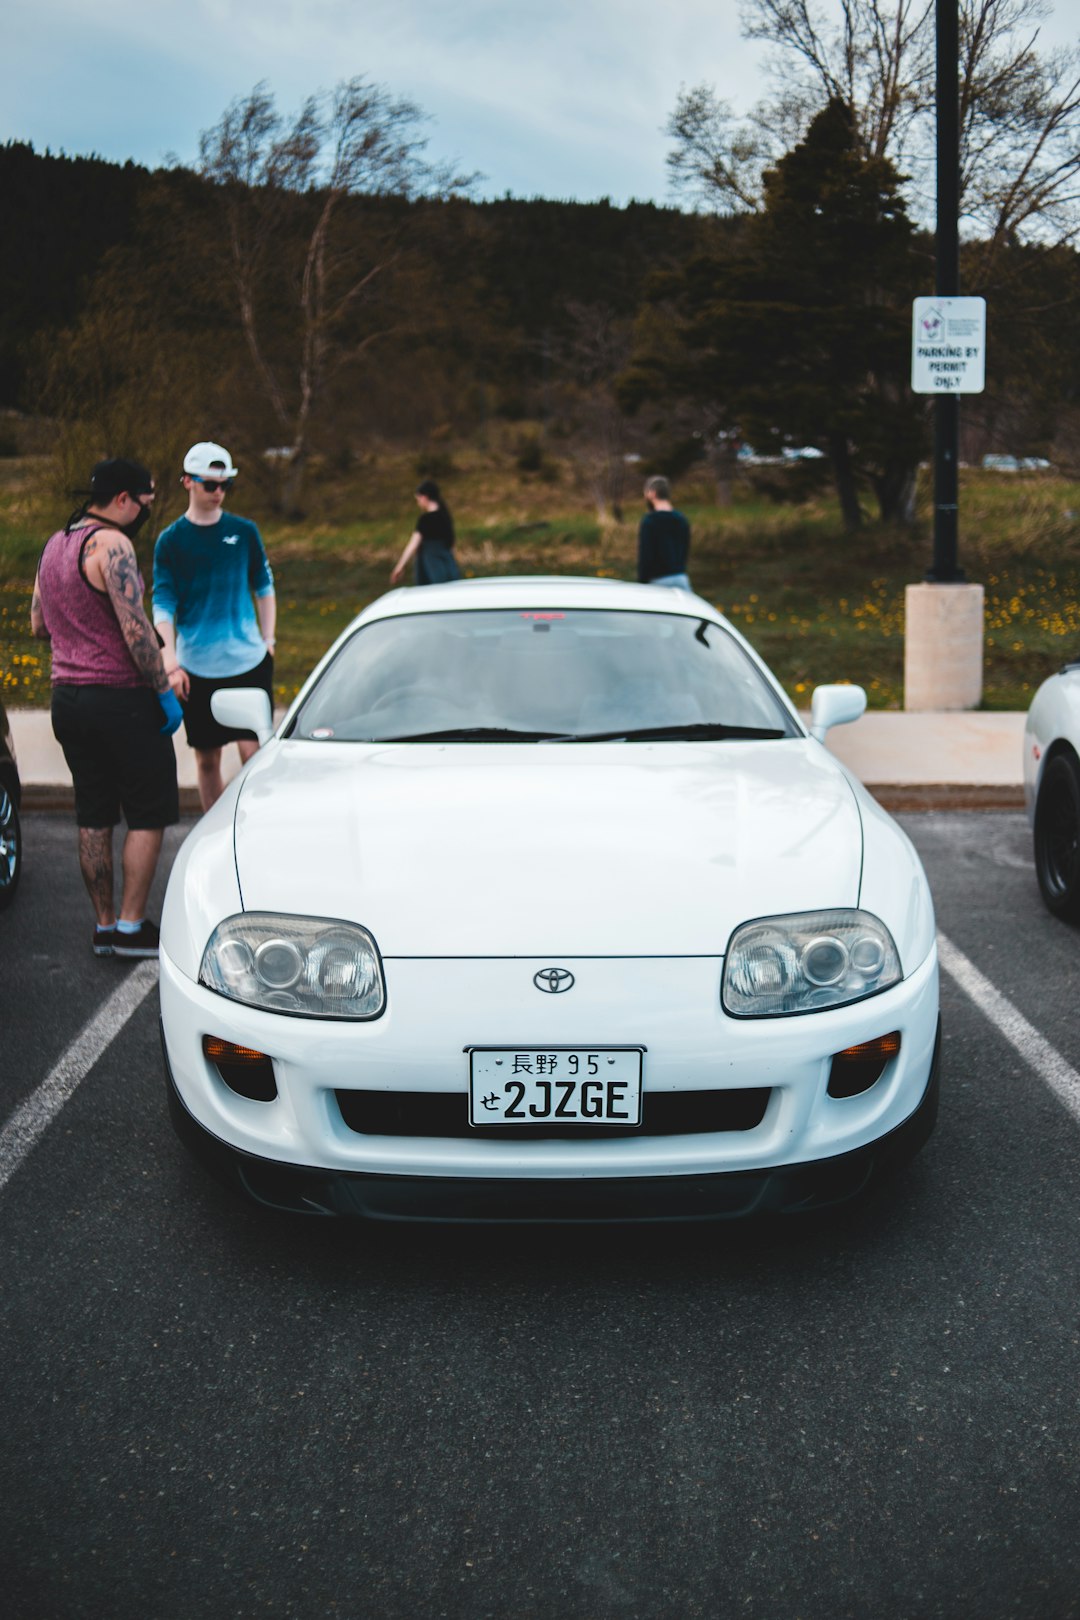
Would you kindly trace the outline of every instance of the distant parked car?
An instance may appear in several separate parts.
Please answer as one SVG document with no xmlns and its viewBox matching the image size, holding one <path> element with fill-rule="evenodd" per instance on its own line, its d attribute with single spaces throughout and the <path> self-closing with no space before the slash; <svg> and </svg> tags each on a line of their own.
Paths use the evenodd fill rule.
<svg viewBox="0 0 1080 1620">
<path fill-rule="evenodd" d="M 264 746 L 186 841 L 173 868 L 162 917 L 159 997 L 173 1122 L 190 1149 L 257 1200 L 282 1209 L 389 1219 L 628 1219 L 805 1210 L 846 1198 L 919 1147 L 933 1125 L 938 1093 L 938 973 L 932 900 L 918 857 L 905 835 L 820 742 L 829 726 L 858 718 L 866 704 L 860 687 L 818 687 L 809 730 L 754 651 L 710 605 L 687 592 L 599 579 L 480 579 L 390 593 L 364 610 L 324 658 L 275 732 L 265 692 L 236 690 L 213 697 L 218 720 L 254 729 Z"/>
<path fill-rule="evenodd" d="M 751 445 L 743 443 L 737 452 L 737 460 L 749 465 L 780 465 L 801 461 L 813 461 L 825 459 L 825 453 L 815 446 L 783 446 L 779 454 L 759 455 Z"/>
<path fill-rule="evenodd" d="M 1080 659 L 1069 664 L 1041 684 L 1030 706 L 1024 733 L 1024 779 L 1026 803 L 1033 830 L 1036 873 L 1044 902 L 1055 916 L 1080 922 Z"/>
<path fill-rule="evenodd" d="M 987 470 L 1010 472 L 1050 471 L 1053 465 L 1046 459 L 1041 457 L 1021 457 L 1005 454 L 986 454 L 982 459 L 982 469 Z"/>
<path fill-rule="evenodd" d="M 19 812 L 21 797 L 21 786 L 9 724 L 3 702 L 0 698 L 0 911 L 8 906 L 14 898 L 20 877 L 22 861 L 22 845 Z"/>
</svg>

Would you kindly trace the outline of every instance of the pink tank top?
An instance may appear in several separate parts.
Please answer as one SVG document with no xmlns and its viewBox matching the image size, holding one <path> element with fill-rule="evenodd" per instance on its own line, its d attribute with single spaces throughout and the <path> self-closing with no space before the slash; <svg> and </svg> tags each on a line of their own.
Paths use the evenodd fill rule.
<svg viewBox="0 0 1080 1620">
<path fill-rule="evenodd" d="M 83 572 L 83 550 L 88 539 L 105 525 L 91 521 L 70 531 L 53 533 L 42 552 L 38 572 L 38 588 L 43 617 L 51 639 L 53 684 L 132 688 L 146 685 L 131 656 L 109 597 L 89 584 Z M 145 589 L 139 574 L 140 592 Z"/>
</svg>

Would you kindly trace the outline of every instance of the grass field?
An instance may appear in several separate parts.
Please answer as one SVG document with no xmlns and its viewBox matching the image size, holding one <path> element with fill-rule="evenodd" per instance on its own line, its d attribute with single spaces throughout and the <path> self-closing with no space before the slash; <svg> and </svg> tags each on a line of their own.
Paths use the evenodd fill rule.
<svg viewBox="0 0 1080 1620">
<path fill-rule="evenodd" d="M 743 488 L 730 508 L 709 504 L 709 488 L 699 475 L 681 481 L 676 498 L 693 523 L 692 578 L 699 593 L 722 608 L 768 661 L 796 702 L 805 703 L 814 684 L 845 679 L 865 685 L 872 708 L 902 707 L 904 586 L 921 580 L 933 551 L 928 489 L 920 492 L 920 522 L 913 533 L 870 524 L 856 537 L 844 535 L 835 504 L 827 494 L 793 506 Z M 971 471 L 961 474 L 960 557 L 968 578 L 986 586 L 985 708 L 1024 709 L 1039 681 L 1080 650 L 1080 485 L 1049 475 L 1014 475 Z M 276 575 L 279 604 L 277 697 L 287 702 L 333 637 L 360 608 L 387 589 L 389 572 L 412 528 L 417 458 L 382 458 L 349 474 L 315 481 L 310 519 L 288 523 L 269 517 L 238 488 L 236 508 L 259 520 Z M 549 465 L 543 476 L 528 477 L 496 458 L 461 452 L 441 480 L 457 524 L 459 561 L 466 574 L 570 573 L 633 578 L 637 522 L 636 473 L 623 522 L 599 525 L 570 468 Z M 37 556 L 46 535 L 66 517 L 68 502 L 49 486 L 49 464 L 28 459 L 0 461 L 0 690 L 9 706 L 48 705 L 49 650 L 29 636 L 29 602 Z M 157 519 L 163 525 L 182 510 L 182 490 L 159 497 Z M 152 538 L 139 537 L 138 552 L 148 584 L 151 576 Z"/>
</svg>

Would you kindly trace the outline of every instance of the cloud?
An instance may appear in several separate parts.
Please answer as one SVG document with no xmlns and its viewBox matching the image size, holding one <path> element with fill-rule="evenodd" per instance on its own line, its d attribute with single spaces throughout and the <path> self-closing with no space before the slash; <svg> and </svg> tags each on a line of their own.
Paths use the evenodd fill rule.
<svg viewBox="0 0 1080 1620">
<path fill-rule="evenodd" d="M 664 197 L 664 123 L 681 85 L 709 78 L 725 94 L 739 96 L 758 53 L 739 38 L 737 0 L 678 0 L 661 14 L 653 0 L 439 0 L 159 0 L 114 0 L 107 10 L 90 13 L 80 0 L 39 0 L 33 11 L 14 18 L 0 75 L 8 138 L 31 139 L 38 145 L 156 163 L 169 151 L 193 160 L 199 131 L 215 121 L 229 101 L 265 78 L 284 110 L 294 108 L 311 91 L 361 73 L 408 97 L 433 117 L 430 152 L 486 174 L 486 194 Z"/>
</svg>

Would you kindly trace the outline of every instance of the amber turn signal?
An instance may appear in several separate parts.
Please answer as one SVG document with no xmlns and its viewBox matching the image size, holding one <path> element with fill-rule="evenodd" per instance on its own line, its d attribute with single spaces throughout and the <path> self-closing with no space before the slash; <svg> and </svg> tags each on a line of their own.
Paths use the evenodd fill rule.
<svg viewBox="0 0 1080 1620">
<path fill-rule="evenodd" d="M 269 1056 L 255 1049 L 236 1044 L 219 1037 L 204 1035 L 202 1045 L 204 1055 L 214 1066 L 224 1084 L 237 1094 L 256 1101 L 269 1102 L 276 1098 L 277 1090 L 272 1061 Z"/>
<path fill-rule="evenodd" d="M 268 1061 L 265 1053 L 227 1041 L 222 1038 L 206 1035 L 203 1039 L 203 1052 L 212 1062 L 227 1061 L 248 1064 Z"/>
<path fill-rule="evenodd" d="M 894 1031 L 870 1041 L 849 1047 L 834 1055 L 832 1059 L 828 1089 L 828 1095 L 838 1098 L 855 1096 L 869 1089 L 881 1076 L 888 1062 L 899 1053 L 901 1042 L 900 1032 Z"/>
</svg>

